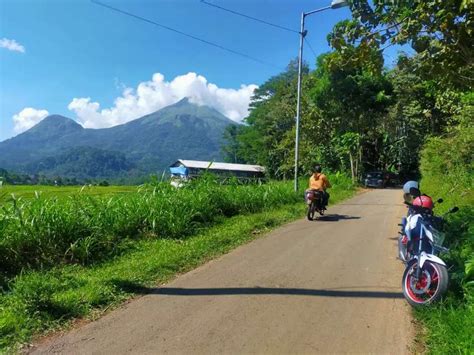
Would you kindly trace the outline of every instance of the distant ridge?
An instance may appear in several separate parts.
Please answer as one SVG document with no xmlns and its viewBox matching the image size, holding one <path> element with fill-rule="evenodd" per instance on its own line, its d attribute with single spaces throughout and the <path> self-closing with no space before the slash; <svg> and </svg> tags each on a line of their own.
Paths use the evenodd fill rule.
<svg viewBox="0 0 474 355">
<path fill-rule="evenodd" d="M 169 164 L 182 157 L 199 160 L 221 160 L 221 149 L 223 132 L 227 126 L 236 124 L 216 110 L 207 106 L 195 105 L 185 98 L 174 104 L 152 113 L 124 124 L 105 129 L 86 129 L 72 119 L 59 115 L 49 116 L 27 131 L 0 143 L 0 168 L 30 174 L 58 175 L 70 177 L 93 178 L 119 178 L 159 173 Z M 110 164 L 108 169 L 100 169 L 101 164 Z M 85 155 L 84 159 L 79 159 L 81 154 Z M 91 165 L 97 167 L 91 169 Z"/>
</svg>

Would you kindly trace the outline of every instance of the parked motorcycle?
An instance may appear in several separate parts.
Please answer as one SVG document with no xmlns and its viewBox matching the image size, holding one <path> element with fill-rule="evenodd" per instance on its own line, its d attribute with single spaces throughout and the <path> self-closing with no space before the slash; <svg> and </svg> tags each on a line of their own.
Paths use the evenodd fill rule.
<svg viewBox="0 0 474 355">
<path fill-rule="evenodd" d="M 403 217 L 400 225 L 401 229 L 399 232 L 398 245 L 398 257 L 403 263 L 407 263 L 410 260 L 413 253 L 413 244 L 408 237 L 405 230 L 407 223 L 407 218 L 417 213 L 417 209 L 421 206 L 413 206 L 412 204 L 405 202 L 409 207 L 407 213 L 407 217 Z M 432 215 L 437 224 L 443 224 L 443 219 L 439 217 L 434 216 L 433 213 L 434 204 L 429 204 L 428 202 L 428 206 L 425 206 L 422 211 L 428 215 Z M 437 200 L 438 204 L 444 202 L 441 198 Z M 415 200 L 415 204 L 420 201 Z M 428 196 L 425 196 L 429 199 L 432 199 Z M 420 205 L 420 203 L 417 204 Z"/>
<path fill-rule="evenodd" d="M 319 213 L 321 215 L 325 214 L 324 213 L 324 208 L 323 193 L 320 191 L 310 190 L 306 192 L 306 199 L 308 206 L 307 215 L 307 219 L 309 220 L 313 220 L 314 218 L 315 213 Z"/>
<path fill-rule="evenodd" d="M 408 302 L 414 307 L 426 305 L 435 302 L 440 299 L 447 289 L 448 285 L 448 276 L 447 267 L 443 260 L 438 256 L 440 251 L 447 251 L 448 249 L 442 247 L 442 243 L 444 239 L 444 235 L 441 231 L 444 222 L 442 217 L 434 216 L 432 212 L 433 204 L 428 202 L 427 196 L 422 196 L 418 189 L 412 189 L 411 193 L 415 198 L 410 207 L 411 212 L 406 219 L 404 230 L 407 241 L 405 251 L 399 251 L 400 256 L 405 259 L 406 267 L 402 280 L 403 293 Z M 448 213 L 453 213 L 459 210 L 454 206 Z"/>
</svg>

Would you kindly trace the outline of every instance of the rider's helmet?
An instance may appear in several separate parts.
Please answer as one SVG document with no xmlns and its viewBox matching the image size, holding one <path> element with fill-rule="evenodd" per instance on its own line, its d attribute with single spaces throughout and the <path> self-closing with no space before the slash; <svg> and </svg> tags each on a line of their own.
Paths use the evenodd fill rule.
<svg viewBox="0 0 474 355">
<path fill-rule="evenodd" d="M 433 201 L 430 196 L 425 195 L 421 195 L 423 196 L 416 197 L 413 201 L 413 206 L 415 206 L 422 207 L 427 209 L 432 210 L 434 206 Z"/>
<path fill-rule="evenodd" d="M 313 172 L 316 173 L 321 173 L 322 169 L 321 165 L 318 163 L 316 163 L 313 168 Z"/>
<path fill-rule="evenodd" d="M 409 181 L 405 183 L 403 187 L 403 190 L 405 194 L 410 194 L 410 191 L 412 188 L 419 189 L 419 185 L 417 181 Z"/>
</svg>

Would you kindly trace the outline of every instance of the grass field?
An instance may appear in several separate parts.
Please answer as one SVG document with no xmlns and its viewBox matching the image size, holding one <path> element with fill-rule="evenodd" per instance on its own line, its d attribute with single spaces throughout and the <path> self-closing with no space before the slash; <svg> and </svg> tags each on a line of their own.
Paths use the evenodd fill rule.
<svg viewBox="0 0 474 355">
<path fill-rule="evenodd" d="M 122 194 L 132 192 L 137 192 L 138 186 L 56 186 L 30 185 L 3 185 L 0 189 L 0 204 L 7 202 L 12 200 L 12 193 L 17 198 L 33 198 L 40 194 L 43 197 L 53 197 L 64 198 L 81 194 L 85 194 L 93 196 Z"/>
<path fill-rule="evenodd" d="M 0 287 L 0 353 L 30 339 L 34 335 L 63 326 L 75 318 L 91 316 L 130 297 L 144 287 L 168 280 L 178 273 L 188 270 L 247 241 L 277 226 L 302 216 L 305 212 L 302 193 L 294 194 L 291 183 L 273 183 L 251 186 L 220 186 L 208 180 L 188 188 L 176 190 L 164 185 L 140 189 L 135 192 L 118 196 L 99 196 L 81 195 L 77 198 L 56 199 L 48 197 L 25 199 L 22 204 L 7 203 L 0 210 L 0 267 L 8 271 L 4 274 L 3 291 Z M 331 192 L 331 203 L 351 197 L 355 190 L 346 175 L 329 177 L 335 186 Z"/>
</svg>

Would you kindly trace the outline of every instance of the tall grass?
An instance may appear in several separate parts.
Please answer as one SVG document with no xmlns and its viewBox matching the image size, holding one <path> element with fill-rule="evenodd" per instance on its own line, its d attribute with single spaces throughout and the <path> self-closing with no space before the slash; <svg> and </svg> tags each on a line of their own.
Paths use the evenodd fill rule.
<svg viewBox="0 0 474 355">
<path fill-rule="evenodd" d="M 83 195 L 74 195 L 65 199 L 43 197 L 39 195 L 32 199 L 14 198 L 0 208 L 0 269 L 4 280 L 25 270 L 38 269 L 46 269 L 54 265 L 73 263 L 85 265 L 99 261 L 121 253 L 125 249 L 131 247 L 131 241 L 146 238 L 183 238 L 223 218 L 245 213 L 252 213 L 297 201 L 300 197 L 293 192 L 290 184 L 280 183 L 240 186 L 236 184 L 220 185 L 210 177 L 193 182 L 181 189 L 176 189 L 166 183 L 142 186 L 136 192 L 120 196 L 106 197 Z"/>
</svg>

